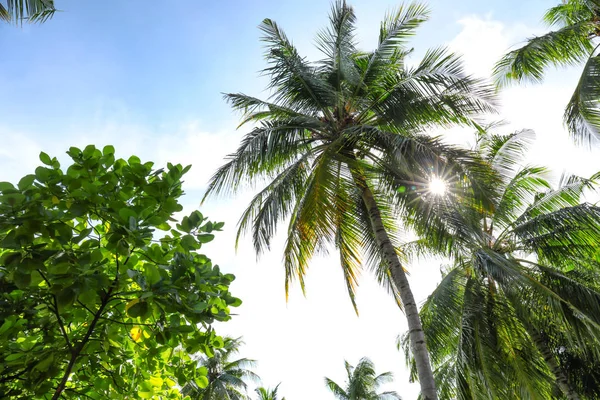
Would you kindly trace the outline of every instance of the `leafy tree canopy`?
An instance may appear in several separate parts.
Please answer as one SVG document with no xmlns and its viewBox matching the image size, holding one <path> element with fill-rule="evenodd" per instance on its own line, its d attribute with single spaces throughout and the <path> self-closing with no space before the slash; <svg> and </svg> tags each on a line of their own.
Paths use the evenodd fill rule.
<svg viewBox="0 0 600 400">
<path fill-rule="evenodd" d="M 228 292 L 234 275 L 221 273 L 207 257 L 196 252 L 203 244 L 211 241 L 224 224 L 210 222 L 198 211 L 193 212 L 174 227 L 174 213 L 181 211 L 182 177 L 190 168 L 169 164 L 166 169 L 152 170 L 153 162 L 142 163 L 135 155 L 126 160 L 115 159 L 114 148 L 108 145 L 101 151 L 91 145 L 82 150 L 73 147 L 67 152 L 74 162 L 63 172 L 57 159 L 41 152 L 40 159 L 44 164 L 16 184 L 0 182 L 0 393 L 6 398 L 87 399 L 182 398 L 178 388 L 193 380 L 201 388 L 208 383 L 205 369 L 198 369 L 192 355 L 198 353 L 211 356 L 224 342 L 211 328 L 212 322 L 230 320 L 229 307 L 241 305 L 241 301 Z"/>
</svg>

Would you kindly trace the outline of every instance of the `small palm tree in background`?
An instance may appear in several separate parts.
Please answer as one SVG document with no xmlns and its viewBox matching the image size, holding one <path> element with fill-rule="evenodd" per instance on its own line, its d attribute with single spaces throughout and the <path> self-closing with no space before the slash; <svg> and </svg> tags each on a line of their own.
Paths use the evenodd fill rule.
<svg viewBox="0 0 600 400">
<path fill-rule="evenodd" d="M 553 399 L 557 398 L 580 399 L 585 385 L 568 359 L 589 362 L 587 367 L 594 368 L 600 350 L 600 208 L 580 201 L 583 191 L 595 187 L 593 181 L 572 176 L 564 176 L 558 188 L 551 190 L 543 168 L 518 165 L 524 156 L 526 146 L 533 138 L 533 131 L 524 131 L 509 135 L 479 134 L 477 150 L 501 176 L 503 181 L 494 204 L 493 212 L 447 203 L 439 208 L 439 224 L 434 224 L 412 247 L 413 251 L 430 252 L 452 256 L 453 264 L 420 312 L 432 357 L 440 399 Z"/>
<path fill-rule="evenodd" d="M 203 400 L 245 400 L 249 399 L 247 392 L 247 384 L 244 380 L 259 381 L 258 376 L 249 369 L 255 366 L 255 361 L 245 358 L 233 359 L 238 352 L 240 347 L 243 343 L 240 339 L 225 338 L 223 348 L 217 350 L 213 357 L 208 358 L 204 357 L 199 360 L 198 367 L 207 369 L 207 375 L 208 381 L 207 385 L 202 389 L 194 380 L 181 389 L 184 396 L 189 395 L 192 399 Z"/>
<path fill-rule="evenodd" d="M 367 52 L 358 50 L 355 38 L 355 13 L 344 1 L 335 1 L 330 16 L 330 26 L 317 35 L 317 45 L 324 55 L 323 59 L 311 63 L 302 57 L 278 25 L 268 18 L 261 23 L 269 66 L 264 72 L 270 79 L 271 98 L 267 101 L 243 94 L 228 94 L 224 97 L 237 109 L 244 113 L 241 125 L 255 122 L 258 126 L 245 135 L 238 149 L 211 179 L 206 196 L 231 193 L 266 180 L 268 185 L 255 196 L 241 218 L 238 235 L 250 229 L 257 254 L 268 249 L 279 223 L 289 218 L 284 258 L 287 291 L 291 282 L 297 279 L 304 291 L 304 277 L 313 255 L 334 246 L 338 251 L 348 292 L 354 305 L 354 294 L 363 263 L 373 267 L 381 281 L 393 292 L 404 308 L 424 399 L 437 399 L 433 376 L 416 303 L 397 253 L 398 215 L 411 211 L 417 217 L 428 206 L 422 196 L 430 180 L 443 171 L 454 176 L 459 184 L 476 181 L 478 165 L 468 152 L 451 147 L 423 134 L 428 128 L 472 123 L 471 118 L 494 109 L 494 95 L 489 86 L 465 73 L 460 58 L 441 48 L 429 50 L 418 64 L 410 67 L 405 60 L 412 51 L 407 42 L 430 13 L 424 5 L 410 4 L 388 14 L 382 23 L 377 49 Z M 478 187 L 484 194 L 489 188 Z"/>
<path fill-rule="evenodd" d="M 5 5 L 0 0 L 0 19 L 10 23 L 20 24 L 24 22 L 36 23 L 37 22 L 43 22 L 52 17 L 57 10 L 55 9 L 53 0 L 6 0 Z"/>
<path fill-rule="evenodd" d="M 371 360 L 367 358 L 362 358 L 355 368 L 345 360 L 345 366 L 347 374 L 347 380 L 344 387 L 336 383 L 329 378 L 325 378 L 325 383 L 329 390 L 335 395 L 338 400 L 401 400 L 401 397 L 395 392 L 386 392 L 378 393 L 380 386 L 393 381 L 393 376 L 391 372 L 387 372 L 377 375 L 375 371 L 375 367 Z"/>
<path fill-rule="evenodd" d="M 285 400 L 285 397 L 280 399 L 279 399 L 278 394 L 278 393 L 279 383 L 275 388 L 269 389 L 270 388 L 259 387 L 254 390 L 257 394 L 257 398 L 256 400 Z"/>
<path fill-rule="evenodd" d="M 581 76 L 573 94 L 567 105 L 563 119 L 569 131 L 576 141 L 589 144 L 592 140 L 600 138 L 600 58 L 597 40 L 600 36 L 600 0 L 566 0 L 546 12 L 544 19 L 549 25 L 558 29 L 541 36 L 528 39 L 525 45 L 508 53 L 497 63 L 494 72 L 498 83 L 503 86 L 513 81 L 527 81 L 540 82 L 543 78 L 544 72 L 548 66 L 583 65 Z"/>
</svg>

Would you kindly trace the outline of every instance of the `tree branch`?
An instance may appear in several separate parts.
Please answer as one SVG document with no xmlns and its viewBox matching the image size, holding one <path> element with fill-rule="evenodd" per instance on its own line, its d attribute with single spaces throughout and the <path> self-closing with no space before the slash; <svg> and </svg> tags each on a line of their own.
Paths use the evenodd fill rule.
<svg viewBox="0 0 600 400">
<path fill-rule="evenodd" d="M 52 294 L 53 303 L 53 307 L 49 307 L 53 312 L 57 318 L 58 324 L 62 335 L 71 353 L 73 352 L 73 347 L 67 333 L 59 313 L 56 295 Z M 38 272 L 42 277 L 50 289 L 52 286 L 46 277 L 40 269 L 37 269 Z"/>
</svg>

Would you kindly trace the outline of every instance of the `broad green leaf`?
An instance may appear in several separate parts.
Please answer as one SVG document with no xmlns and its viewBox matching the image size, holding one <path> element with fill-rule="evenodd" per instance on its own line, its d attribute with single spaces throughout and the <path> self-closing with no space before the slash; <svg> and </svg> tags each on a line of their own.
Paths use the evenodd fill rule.
<svg viewBox="0 0 600 400">
<path fill-rule="evenodd" d="M 52 164 L 52 160 L 49 155 L 42 151 L 39 156 L 40 161 L 45 164 L 51 166 Z"/>
<path fill-rule="evenodd" d="M 151 263 L 146 263 L 144 267 L 145 268 L 145 272 L 146 278 L 149 284 L 153 285 L 161 280 L 161 276 L 159 270 L 157 266 Z"/>
<path fill-rule="evenodd" d="M 141 318 L 142 320 L 146 318 L 150 310 L 149 307 L 148 303 L 144 301 L 143 302 L 141 301 L 131 306 L 127 309 L 127 313 L 130 317 L 135 318 Z"/>
<path fill-rule="evenodd" d="M 115 149 L 114 146 L 110 145 L 106 145 L 103 149 L 102 153 L 106 156 L 107 155 L 111 155 L 115 153 Z"/>
<path fill-rule="evenodd" d="M 199 242 L 202 243 L 206 243 L 210 242 L 215 239 L 213 238 L 216 237 L 212 234 L 200 234 L 196 236 Z"/>
<path fill-rule="evenodd" d="M 5 192 L 3 191 L 15 190 L 15 188 L 13 184 L 9 182 L 0 182 L 0 191 Z"/>
<path fill-rule="evenodd" d="M 30 188 L 33 184 L 35 180 L 35 175 L 26 175 L 19 181 L 18 186 L 19 190 L 24 190 Z"/>
<path fill-rule="evenodd" d="M 194 379 L 194 381 L 198 386 L 198 387 L 202 389 L 207 387 L 209 382 L 207 377 L 205 376 L 199 376 Z"/>
</svg>

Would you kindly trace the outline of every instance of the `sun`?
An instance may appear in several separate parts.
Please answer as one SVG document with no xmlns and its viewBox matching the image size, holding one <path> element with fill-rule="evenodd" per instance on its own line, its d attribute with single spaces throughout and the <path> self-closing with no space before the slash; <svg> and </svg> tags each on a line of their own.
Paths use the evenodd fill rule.
<svg viewBox="0 0 600 400">
<path fill-rule="evenodd" d="M 439 196 L 443 196 L 446 192 L 447 191 L 447 187 L 446 182 L 438 177 L 432 177 L 432 178 L 429 182 L 428 186 L 428 190 L 431 194 Z"/>
</svg>

